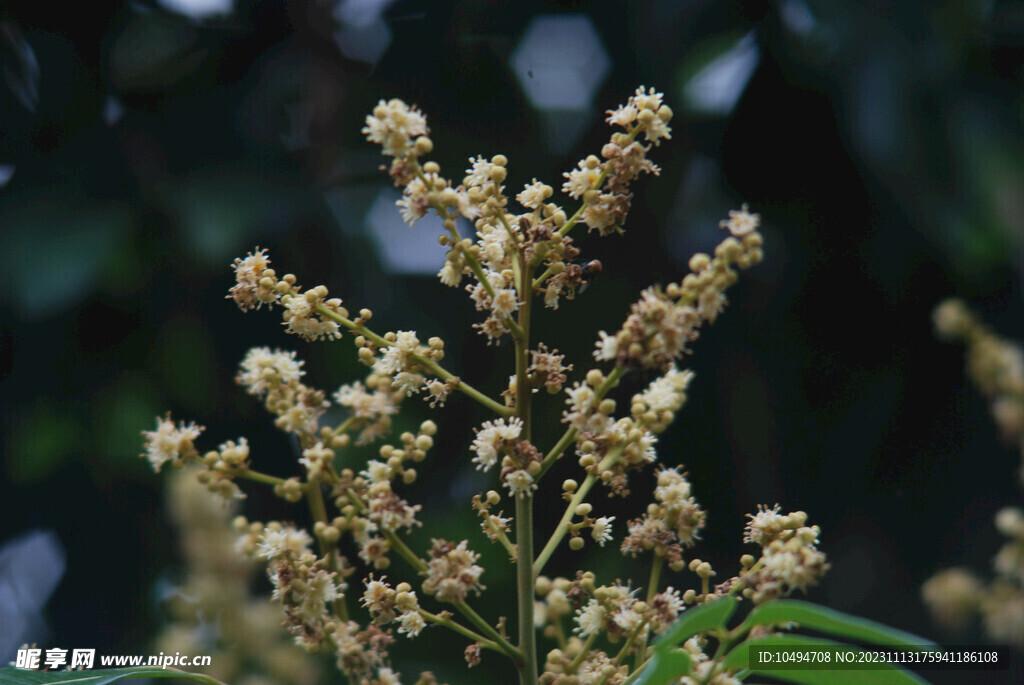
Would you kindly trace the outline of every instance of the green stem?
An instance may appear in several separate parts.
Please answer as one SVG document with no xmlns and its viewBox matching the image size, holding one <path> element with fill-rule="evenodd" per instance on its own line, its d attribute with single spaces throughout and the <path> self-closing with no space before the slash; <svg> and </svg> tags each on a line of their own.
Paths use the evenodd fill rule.
<svg viewBox="0 0 1024 685">
<path fill-rule="evenodd" d="M 341 435 L 362 420 L 360 417 L 354 415 L 349 417 L 338 426 L 334 430 L 335 435 Z"/>
<path fill-rule="evenodd" d="M 660 580 L 660 575 L 664 566 L 665 556 L 660 554 L 655 553 L 650 575 L 646 600 L 649 604 L 657 593 Z"/>
<path fill-rule="evenodd" d="M 516 495 L 516 565 L 519 635 L 519 646 L 524 658 L 520 673 L 520 684 L 527 685 L 538 683 L 536 631 L 534 624 L 534 590 L 535 576 L 531 561 L 533 557 L 533 498 L 530 493 Z"/>
<path fill-rule="evenodd" d="M 541 464 L 541 469 L 538 477 L 543 476 L 547 471 L 564 452 L 576 437 L 576 429 L 569 426 L 555 445 L 544 458 Z"/>
<path fill-rule="evenodd" d="M 648 584 L 648 588 L 646 596 L 646 601 L 649 605 L 657 593 L 660 580 L 660 576 L 664 566 L 665 556 L 661 554 L 655 553 Z M 647 636 L 645 635 L 640 640 L 635 659 L 635 668 L 639 669 L 644 657 L 647 646 Z"/>
<path fill-rule="evenodd" d="M 425 620 L 448 628 L 481 645 L 481 647 L 504 653 L 506 651 L 497 643 L 488 639 L 466 627 L 457 623 L 447 616 L 448 612 L 444 614 L 434 614 L 419 607 L 418 612 Z"/>
<path fill-rule="evenodd" d="M 215 469 L 218 471 L 233 478 L 241 478 L 269 485 L 280 485 L 286 483 L 285 479 L 280 478 L 245 468 L 228 468 L 226 469 Z"/>
<path fill-rule="evenodd" d="M 538 676 L 538 660 L 536 634 L 534 623 L 534 593 L 535 575 L 533 569 L 533 509 L 534 499 L 531 492 L 515 494 L 516 568 L 517 588 L 518 644 L 525 661 L 520 668 L 520 685 L 536 685 Z M 516 416 L 522 421 L 521 440 L 531 442 L 531 389 L 528 378 L 530 321 L 533 296 L 531 287 L 532 271 L 521 250 L 516 254 L 520 265 L 519 294 L 523 301 L 518 311 L 518 322 L 520 334 L 515 336 L 516 396 Z"/>
</svg>

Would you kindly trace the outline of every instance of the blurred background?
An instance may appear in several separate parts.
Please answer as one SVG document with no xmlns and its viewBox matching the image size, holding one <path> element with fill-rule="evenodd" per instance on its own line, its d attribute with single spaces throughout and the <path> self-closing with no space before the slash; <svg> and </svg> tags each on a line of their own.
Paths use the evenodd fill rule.
<svg viewBox="0 0 1024 685">
<path fill-rule="evenodd" d="M 810 513 L 834 568 L 809 599 L 948 643 L 983 643 L 980 628 L 955 636 L 934 627 L 920 599 L 920 584 L 939 568 L 965 564 L 985 576 L 1002 539 L 991 522 L 998 508 L 1023 502 L 1017 451 L 1001 442 L 983 400 L 964 378 L 962 348 L 934 340 L 929 314 L 940 299 L 961 295 L 1002 335 L 1024 341 L 1024 1 L 900 2 L 654 0 L 642 3 L 340 0 L 101 0 L 80 10 L 11 1 L 0 8 L 0 158 L 2 434 L 0 545 L 0 585 L 36 579 L 20 605 L 6 604 L 4 661 L 17 643 L 96 648 L 99 654 L 145 653 L 166 622 L 168 595 L 184 573 L 179 541 L 164 504 L 166 480 L 139 458 L 142 432 L 164 412 L 205 425 L 204 449 L 245 434 L 257 468 L 283 476 L 296 471 L 290 444 L 232 377 L 246 349 L 257 344 L 296 349 L 307 362 L 307 382 L 329 391 L 362 376 L 350 340 L 312 345 L 283 334 L 277 312 L 241 314 L 224 296 L 232 281 L 229 263 L 258 244 L 305 285 L 325 284 L 352 308 L 371 307 L 378 329 L 409 329 L 446 338 L 449 366 L 479 387 L 498 393 L 513 368 L 507 347 L 490 348 L 469 327 L 477 318 L 462 294 L 435 280 L 443 255 L 435 222 L 402 225 L 379 151 L 359 135 L 363 119 L 380 98 L 401 97 L 427 113 L 441 171 L 458 182 L 469 155 L 508 155 L 510 195 L 534 177 L 552 183 L 609 137 L 602 117 L 642 84 L 659 88 L 675 111 L 673 138 L 650 154 L 663 173 L 640 179 L 625 236 L 581 238 L 585 257 L 601 259 L 605 271 L 580 298 L 538 318 L 539 338 L 586 370 L 597 329 L 616 330 L 643 286 L 681 279 L 693 251 L 710 251 L 722 237 L 716 222 L 744 201 L 762 216 L 766 260 L 742 276 L 727 313 L 693 347 L 690 401 L 659 447 L 663 462 L 684 464 L 710 520 L 696 555 L 713 563 L 722 580 L 736 571 L 745 515 L 761 503 Z M 479 602 L 484 616 L 508 615 L 501 553 L 484 542 L 467 500 L 494 484 L 467 466 L 472 428 L 488 417 L 460 397 L 438 412 L 413 399 L 400 429 L 431 417 L 441 426 L 437 447 L 408 498 L 424 503 L 426 526 L 411 537 L 421 551 L 436 527 L 484 552 L 490 591 Z M 434 635 L 393 649 L 396 668 L 412 679 L 425 667 L 451 682 L 467 682 L 459 642 Z M 627 520 L 645 507 L 649 481 L 637 477 L 629 501 L 597 501 L 597 511 Z M 242 508 L 256 518 L 305 516 L 255 491 Z M 647 576 L 640 563 L 618 558 L 600 564 L 599 581 Z M 549 570 L 570 575 L 599 557 L 564 551 Z M 537 441 L 547 445 L 558 432 L 559 398 L 550 398 Z M 486 655 L 474 682 L 506 682 L 500 658 Z M 555 493 L 541 491 L 539 528 L 548 531 L 559 513 Z M 624 384 L 623 399 L 649 379 L 636 375 Z M 567 459 L 551 482 L 577 475 Z M 967 677 L 931 673 L 936 682 L 970 682 Z M 691 577 L 668 574 L 667 582 L 688 588 Z"/>
</svg>

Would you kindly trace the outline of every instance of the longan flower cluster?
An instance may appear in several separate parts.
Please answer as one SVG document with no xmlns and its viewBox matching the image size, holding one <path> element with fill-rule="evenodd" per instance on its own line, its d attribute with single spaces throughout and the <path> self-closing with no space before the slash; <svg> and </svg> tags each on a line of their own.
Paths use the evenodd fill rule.
<svg viewBox="0 0 1024 685">
<path fill-rule="evenodd" d="M 545 626 L 545 635 L 550 637 L 565 636 L 564 619 L 572 614 L 572 632 L 580 637 L 563 638 L 564 646 L 549 651 L 546 657 L 545 671 L 541 678 L 543 683 L 592 682 L 596 679 L 606 678 L 608 682 L 622 682 L 630 670 L 620 664 L 623 658 L 638 651 L 648 635 L 659 634 L 668 628 L 685 608 L 681 594 L 671 586 L 660 592 L 651 594 L 649 600 L 638 599 L 636 590 L 617 581 L 613 584 L 597 586 L 593 572 L 581 572 L 576 579 L 538 577 L 536 583 L 538 623 Z M 626 642 L 616 659 L 594 646 L 594 638 L 604 636 L 614 645 Z M 582 638 L 586 638 L 590 653 L 585 653 Z"/>
<path fill-rule="evenodd" d="M 143 431 L 146 451 L 140 456 L 148 459 L 155 472 L 159 473 L 164 463 L 171 462 L 178 466 L 183 465 L 189 458 L 199 456 L 193 444 L 204 429 L 193 422 L 188 424 L 181 422 L 175 426 L 168 413 L 166 418 L 157 418 L 157 429 L 153 431 Z"/>
<path fill-rule="evenodd" d="M 386 581 L 386 576 L 376 580 L 371 576 L 365 582 L 365 589 L 361 603 L 368 611 L 375 625 L 384 625 L 395 622 L 399 624 L 398 631 L 411 639 L 419 635 L 426 623 L 420 612 L 419 602 L 410 584 L 403 582 L 393 588 Z"/>
<path fill-rule="evenodd" d="M 1024 511 L 1016 507 L 1007 507 L 997 513 L 995 519 L 996 528 L 1008 539 L 992 560 L 996 577 L 987 583 L 966 568 L 952 568 L 940 571 L 922 585 L 922 596 L 936 622 L 948 629 L 958 632 L 964 630 L 977 615 L 981 617 L 985 633 L 995 643 L 1008 643 L 1024 648 Z"/>
<path fill-rule="evenodd" d="M 326 639 L 331 615 L 330 605 L 343 596 L 344 587 L 336 582 L 336 573 L 329 570 L 327 559 L 318 558 L 310 549 L 312 539 L 305 531 L 273 522 L 264 527 L 239 518 L 236 522 L 236 528 L 245 531 L 245 542 L 255 536 L 255 545 L 251 548 L 256 557 L 266 560 L 268 564 L 268 575 L 274 588 L 272 598 L 281 604 L 285 613 L 285 626 L 295 637 L 296 643 L 310 649 L 321 647 Z M 251 543 L 242 545 L 243 550 L 250 547 Z"/>
<path fill-rule="evenodd" d="M 186 570 L 181 584 L 166 604 L 170 622 L 157 638 L 154 652 L 213 655 L 211 677 L 240 685 L 257 685 L 269 678 L 278 683 L 296 685 L 319 681 L 322 676 L 320 665 L 294 644 L 280 628 L 280 613 L 262 596 L 249 594 L 257 567 L 250 558 L 238 551 L 233 544 L 237 536 L 230 525 L 238 507 L 227 506 L 204 490 L 189 468 L 175 471 L 168 482 L 168 509 L 179 536 Z"/>
<path fill-rule="evenodd" d="M 295 353 L 260 347 L 251 349 L 241 363 L 236 380 L 249 394 L 263 398 L 265 406 L 270 413 L 276 416 L 275 425 L 282 430 L 295 434 L 305 448 L 320 440 L 319 420 L 329 405 L 324 392 L 310 387 L 301 382 L 303 361 L 296 359 Z"/>
<path fill-rule="evenodd" d="M 613 336 L 601 330 L 593 356 L 600 361 L 613 361 L 619 366 L 636 366 L 648 368 L 664 367 L 682 355 L 687 345 L 697 339 L 700 327 L 706 322 L 713 323 L 726 305 L 725 291 L 737 280 L 736 268 L 745 269 L 762 260 L 762 235 L 755 230 L 759 223 L 758 215 L 748 213 L 745 207 L 740 211 L 730 212 L 730 219 L 721 223 L 733 234 L 717 246 L 713 257 L 700 253 L 693 256 L 688 263 L 691 271 L 679 284 L 673 283 L 664 291 L 656 287 L 645 289 L 638 301 L 631 306 L 631 312 L 620 331 Z"/>
<path fill-rule="evenodd" d="M 1022 461 L 1024 458 L 1024 349 L 1018 344 L 1000 337 L 983 324 L 970 310 L 962 300 L 952 299 L 943 302 L 935 309 L 933 317 L 936 331 L 942 338 L 963 341 L 967 346 L 967 374 L 990 402 L 990 409 L 994 420 L 1005 438 L 1010 441 L 1019 441 Z M 1024 464 L 1020 475 L 1024 479 Z"/>
<path fill-rule="evenodd" d="M 743 595 L 758 604 L 790 594 L 795 588 L 805 592 L 809 586 L 816 584 L 829 568 L 825 554 L 817 549 L 820 533 L 818 526 L 805 526 L 807 513 L 800 511 L 781 516 L 778 505 L 770 508 L 759 504 L 757 513 L 749 516 L 750 520 L 747 524 L 744 541 L 760 545 L 762 549 L 761 557 L 756 562 L 751 555 L 745 555 L 743 560 L 745 569 L 738 578 L 726 584 L 737 583 L 743 588 Z"/>
<path fill-rule="evenodd" d="M 562 419 L 575 433 L 580 465 L 589 473 L 595 473 L 615 494 L 628 495 L 627 471 L 641 468 L 656 461 L 657 434 L 665 429 L 686 401 L 686 390 L 693 374 L 688 371 L 680 371 L 673 366 L 653 381 L 645 390 L 632 398 L 631 416 L 615 419 L 616 401 L 602 396 L 607 390 L 608 378 L 599 369 L 591 369 L 583 380 L 566 389 L 566 408 Z"/>
<path fill-rule="evenodd" d="M 566 232 L 580 222 L 603 235 L 622 228 L 632 200 L 629 184 L 642 173 L 658 173 L 658 168 L 645 157 L 650 147 L 669 137 L 672 113 L 656 90 L 639 88 L 625 105 L 609 113 L 608 123 L 621 128 L 601 150 L 602 159 L 592 155 L 581 161 L 576 169 L 565 174 L 564 192 L 584 203 L 571 219 L 558 204 L 551 201 L 555 188 L 534 178 L 515 196 L 524 213 L 509 212 L 509 200 L 505 192 L 508 160 L 504 155 L 471 157 L 462 182 L 457 188 L 441 175 L 439 164 L 420 160 L 434 149 L 423 114 L 400 100 L 381 101 L 367 119 L 363 132 L 371 142 L 382 145 L 383 154 L 395 157 L 388 171 L 397 187 L 402 188 L 403 196 L 397 203 L 405 220 L 412 225 L 432 208 L 441 218 L 446 232 L 439 240 L 449 250 L 438 276 L 445 285 L 458 286 L 465 275 L 472 274 L 476 282 L 466 287 L 477 309 L 487 315 L 476 327 L 494 344 L 515 328 L 512 318 L 532 289 L 543 291 L 545 305 L 556 309 L 561 295 L 573 299 L 576 288 L 585 282 L 583 270 L 572 262 L 578 254 Z M 533 285 L 517 282 L 518 273 L 543 263 L 547 271 Z M 458 215 L 474 222 L 476 240 L 460 237 L 454 223 Z M 642 134 L 649 145 L 636 140 Z"/>
<path fill-rule="evenodd" d="M 464 602 L 471 591 L 478 593 L 485 589 L 479 580 L 484 569 L 476 563 L 480 555 L 468 548 L 468 541 L 463 540 L 456 544 L 443 539 L 433 539 L 429 550 L 426 577 L 422 584 L 423 591 L 442 602 L 453 603 Z"/>
<path fill-rule="evenodd" d="M 634 556 L 646 551 L 666 560 L 674 570 L 681 570 L 683 566 L 682 552 L 684 548 L 693 545 L 705 523 L 706 513 L 700 508 L 692 494 L 692 488 L 685 476 L 678 468 L 664 468 L 657 473 L 657 485 L 654 491 L 655 501 L 650 504 L 645 515 L 629 523 L 629 533 L 621 544 L 622 553 Z"/>
<path fill-rule="evenodd" d="M 607 123 L 626 130 L 612 135 L 611 140 L 601 150 L 603 161 L 592 155 L 581 161 L 576 169 L 564 174 L 566 181 L 563 185 L 563 192 L 574 198 L 582 198 L 584 205 L 581 221 L 601 235 L 607 235 L 621 227 L 630 208 L 632 195 L 629 191 L 630 182 L 643 173 L 659 174 L 659 168 L 647 159 L 646 155 L 650 148 L 637 141 L 637 137 L 641 132 L 648 142 L 658 146 L 663 139 L 671 138 L 671 130 L 668 124 L 672 117 L 671 109 L 662 103 L 663 94 L 641 86 L 626 104 L 608 112 Z"/>
<path fill-rule="evenodd" d="M 333 650 L 340 670 L 354 683 L 371 685 L 399 683 L 387 652 L 397 633 L 417 637 L 428 621 L 466 637 L 465 660 L 473 667 L 487 650 L 512 658 L 524 683 L 535 683 L 543 661 L 543 683 L 623 683 L 644 660 L 648 639 L 667 630 L 687 605 L 743 590 L 756 600 L 809 586 L 826 566 L 816 550 L 817 530 L 800 525 L 757 539 L 766 550 L 739 578 L 713 592 L 708 583 L 716 574 L 707 562 L 691 559 L 688 567 L 701 581 L 701 592 L 660 587 L 662 566 L 684 570 L 683 550 L 697 539 L 706 521 L 682 469 L 661 467 L 647 513 L 631 522 L 620 550 L 630 556 L 652 551 L 651 585 L 643 595 L 627 578 L 599 586 L 593 573 L 578 571 L 575 580 L 541 576 L 544 566 L 559 549 L 614 545 L 616 516 L 600 515 L 586 497 L 599 482 L 613 495 L 627 495 L 629 472 L 657 462 L 657 440 L 684 404 L 693 374 L 674 365 L 703 324 L 715 321 L 738 271 L 761 260 L 759 218 L 744 206 L 720 224 L 731 233 L 711 255 L 695 255 L 682 282 L 644 290 L 619 333 L 601 333 L 595 358 L 615 363 L 612 370 L 589 369 L 581 379 L 569 379 L 574 367 L 530 332 L 535 299 L 556 310 L 563 297 L 570 301 L 603 266 L 595 260 L 584 263 L 570 233 L 579 223 L 602 236 L 621 230 L 632 201 L 631 183 L 644 173 L 660 173 L 646 154 L 670 136 L 672 113 L 657 90 L 641 87 L 606 119 L 616 130 L 606 145 L 565 174 L 561 189 L 580 206 L 572 213 L 556 202 L 556 188 L 533 177 L 518 193 L 508 192 L 509 160 L 502 154 L 472 157 L 458 186 L 442 175 L 439 163 L 425 159 L 433 150 L 425 115 L 400 100 L 380 101 L 366 120 L 362 133 L 392 159 L 387 172 L 402 195 L 397 208 L 410 226 L 432 210 L 441 220 L 446 258 L 437 276 L 446 285 L 463 287 L 482 317 L 475 326 L 491 345 L 511 338 L 515 371 L 501 395 L 483 393 L 443 367 L 445 341 L 410 330 L 372 331 L 372 311 L 362 308 L 355 317 L 321 285 L 303 290 L 292 273 L 278 276 L 262 248 L 234 261 L 235 281 L 229 295 L 243 311 L 279 305 L 286 330 L 308 340 L 335 340 L 348 329 L 367 377 L 341 385 L 332 395 L 341 424 L 323 425 L 332 407 L 327 394 L 306 384 L 304 364 L 294 353 L 255 347 L 242 363 L 236 379 L 272 413 L 278 426 L 298 437 L 292 473 L 280 478 L 253 470 L 248 440 L 229 441 L 200 457 L 193 444 L 201 428 L 165 421 L 147 436 L 147 458 L 155 465 L 196 461 L 205 466 L 199 480 L 224 497 L 238 497 L 236 481 L 244 478 L 272 486 L 276 495 L 293 504 L 305 500 L 313 521 L 307 532 L 277 520 L 264 524 L 237 518 L 238 549 L 265 561 L 286 625 L 300 646 Z M 406 499 L 405 487 L 417 481 L 417 469 L 433 446 L 437 426 L 429 420 L 361 457 L 362 447 L 389 433 L 406 396 L 420 394 L 432 407 L 443 406 L 456 390 L 491 412 L 480 420 L 466 457 L 487 477 L 502 484 L 472 498 L 485 537 L 502 546 L 516 567 L 517 610 L 513 619 L 486 620 L 467 603 L 483 590 L 480 557 L 466 540 L 435 538 L 422 558 L 405 539 L 420 524 L 421 506 Z M 561 480 L 565 511 L 544 544 L 534 544 L 541 525 L 532 520 L 542 479 L 573 449 L 584 475 Z M 533 398 L 543 388 L 552 395 L 565 391 L 562 437 L 541 449 Z M 660 373 L 630 399 L 628 416 L 616 417 L 617 401 L 611 396 L 628 370 L 655 367 Z M 420 576 L 419 587 L 380 576 L 398 557 Z M 363 588 L 357 607 L 346 603 L 349 577 L 356 574 Z M 544 657 L 537 647 L 535 626 L 558 645 Z M 438 614 L 420 606 L 420 598 L 450 605 Z M 462 237 L 455 224 L 460 218 L 472 222 L 473 237 Z M 514 518 L 500 509 L 503 486 L 514 506 Z M 519 636 L 515 643 L 506 630 L 512 620 Z M 341 554 L 353 545 L 359 558 Z M 694 662 L 709 659 L 697 648 Z"/>
<path fill-rule="evenodd" d="M 243 312 L 268 304 L 271 308 L 274 304 L 282 305 L 284 323 L 287 332 L 296 334 L 307 340 L 332 340 L 342 337 L 337 321 L 330 315 L 348 318 L 348 313 L 337 298 L 328 298 L 328 289 L 321 285 L 304 292 L 296 285 L 297 277 L 290 273 L 278 279 L 275 271 L 269 267 L 270 260 L 267 251 L 257 248 L 245 258 L 236 258 L 233 263 L 236 283 L 229 291 L 228 299 L 233 299 Z M 318 312 L 318 307 L 329 313 Z"/>
</svg>

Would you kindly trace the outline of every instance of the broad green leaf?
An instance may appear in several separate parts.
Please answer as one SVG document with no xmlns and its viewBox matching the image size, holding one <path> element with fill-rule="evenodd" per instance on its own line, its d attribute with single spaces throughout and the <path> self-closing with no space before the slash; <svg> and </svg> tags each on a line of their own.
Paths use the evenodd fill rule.
<svg viewBox="0 0 1024 685">
<path fill-rule="evenodd" d="M 759 606 L 752 610 L 744 622 L 744 628 L 760 625 L 774 625 L 796 622 L 803 629 L 813 630 L 850 640 L 885 646 L 918 647 L 937 649 L 937 645 L 923 638 L 865 619 L 852 616 L 803 601 L 795 600 L 776 600 Z"/>
<path fill-rule="evenodd" d="M 737 605 L 736 599 L 729 597 L 722 597 L 683 612 L 680 618 L 654 642 L 654 646 L 673 646 L 678 645 L 693 636 L 711 629 L 724 627 Z"/>
<path fill-rule="evenodd" d="M 190 673 L 171 668 L 153 667 L 68 671 L 47 671 L 29 670 L 10 667 L 0 669 L 0 685 L 47 685 L 51 683 L 82 685 L 104 685 L 131 678 L 175 678 L 213 685 L 225 685 L 219 681 L 206 675 Z"/>
<path fill-rule="evenodd" d="M 634 679 L 627 681 L 631 685 L 664 685 L 678 681 L 681 676 L 690 673 L 692 666 L 692 661 L 688 653 L 680 649 L 667 649 L 663 648 L 656 651 L 645 667 Z"/>
<path fill-rule="evenodd" d="M 760 647 L 790 647 L 804 649 L 818 647 L 839 647 L 860 653 L 866 650 L 834 641 L 797 635 L 780 635 L 776 634 L 750 639 L 734 648 L 723 661 L 723 665 L 732 672 L 750 669 L 749 672 L 799 685 L 928 685 L 926 681 L 916 674 L 894 665 L 877 665 L 873 668 L 819 669 L 752 668 L 749 659 L 750 649 Z"/>
</svg>

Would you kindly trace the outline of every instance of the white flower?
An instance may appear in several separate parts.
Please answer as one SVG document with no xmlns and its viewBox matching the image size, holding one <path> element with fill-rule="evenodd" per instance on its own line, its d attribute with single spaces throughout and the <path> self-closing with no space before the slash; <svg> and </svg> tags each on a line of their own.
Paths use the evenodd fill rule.
<svg viewBox="0 0 1024 685">
<path fill-rule="evenodd" d="M 591 599 L 585 607 L 577 611 L 576 619 L 577 627 L 573 630 L 578 633 L 583 637 L 587 637 L 599 633 L 602 628 L 606 610 L 596 599 Z"/>
<path fill-rule="evenodd" d="M 407 635 L 410 639 L 418 636 L 425 626 L 425 621 L 418 611 L 412 610 L 401 613 L 399 619 L 400 625 L 397 632 Z"/>
<path fill-rule="evenodd" d="M 657 474 L 657 486 L 654 493 L 657 500 L 663 504 L 671 508 L 683 505 L 691 497 L 691 486 L 684 476 L 677 469 L 664 469 Z"/>
<path fill-rule="evenodd" d="M 675 411 L 679 409 L 682 403 L 684 392 L 695 374 L 688 370 L 681 372 L 673 366 L 666 374 L 657 378 L 651 382 L 644 392 L 640 394 L 640 400 L 650 409 L 654 411 Z"/>
<path fill-rule="evenodd" d="M 492 302 L 492 310 L 495 317 L 508 317 L 518 309 L 518 301 L 515 289 L 500 289 L 496 290 Z"/>
<path fill-rule="evenodd" d="M 512 496 L 527 497 L 532 491 L 537 489 L 533 476 L 523 469 L 519 469 L 509 473 L 505 478 L 505 484 Z"/>
<path fill-rule="evenodd" d="M 608 335 L 604 330 L 598 332 L 599 338 L 593 356 L 600 361 L 611 361 L 616 359 L 618 352 L 618 344 L 616 336 Z"/>
<path fill-rule="evenodd" d="M 424 383 L 424 377 L 422 374 L 403 371 L 395 374 L 392 384 L 392 388 L 404 392 L 406 396 L 410 395 L 417 394 L 421 391 Z"/>
<path fill-rule="evenodd" d="M 204 429 L 193 422 L 188 424 L 179 423 L 177 427 L 169 418 L 157 418 L 157 431 L 143 431 L 146 451 L 142 456 L 147 458 L 156 472 L 159 472 L 164 463 L 178 459 L 184 454 L 194 453 L 193 441 L 197 438 Z"/>
<path fill-rule="evenodd" d="M 372 393 L 368 392 L 362 382 L 356 381 L 349 384 L 342 385 L 333 395 L 338 405 L 351 408 L 353 415 L 362 418 L 375 419 L 396 413 L 398 409 L 389 393 L 377 389 Z"/>
<path fill-rule="evenodd" d="M 394 672 L 390 667 L 380 667 L 377 672 L 377 680 L 380 685 L 400 685 L 399 674 Z"/>
<path fill-rule="evenodd" d="M 603 547 L 605 543 L 612 539 L 612 523 L 616 517 L 611 517 L 600 517 L 594 521 L 591 527 L 591 533 L 592 537 L 599 545 Z"/>
<path fill-rule="evenodd" d="M 563 422 L 569 423 L 578 430 L 585 430 L 588 416 L 592 410 L 596 399 L 596 395 L 593 389 L 585 383 L 577 382 L 570 388 L 566 389 L 567 398 L 566 402 L 569 407 L 563 414 Z"/>
<path fill-rule="evenodd" d="M 394 474 L 393 469 L 386 463 L 375 460 L 368 460 L 366 469 L 359 474 L 372 483 L 386 482 L 390 481 Z"/>
<path fill-rule="evenodd" d="M 760 221 L 760 215 L 748 212 L 748 205 L 744 203 L 740 210 L 729 210 L 729 220 L 723 220 L 719 223 L 720 228 L 727 228 L 733 236 L 741 237 L 754 231 L 759 227 Z"/>
<path fill-rule="evenodd" d="M 439 271 L 437 275 L 441 282 L 445 285 L 452 287 L 458 286 L 462 278 L 462 271 L 458 268 L 450 261 L 446 261 L 443 266 Z"/>
<path fill-rule="evenodd" d="M 608 117 L 606 119 L 607 123 L 620 126 L 626 128 L 635 121 L 638 114 L 637 108 L 631 104 L 626 104 L 619 107 L 615 110 L 607 110 Z"/>
<path fill-rule="evenodd" d="M 282 556 L 288 553 L 295 556 L 309 550 L 312 540 L 306 532 L 292 527 L 288 527 L 278 530 L 268 529 L 264 531 L 257 544 L 257 555 L 269 560 Z"/>
<path fill-rule="evenodd" d="M 305 373 L 302 369 L 304 362 L 296 359 L 296 351 L 285 352 L 279 349 L 272 350 L 267 347 L 250 348 L 241 364 L 239 373 L 236 379 L 251 395 L 264 395 L 268 390 L 297 383 Z"/>
<path fill-rule="evenodd" d="M 381 100 L 371 115 L 366 116 L 366 126 L 361 130 L 369 141 L 383 145 L 383 154 L 398 157 L 403 156 L 411 149 L 412 139 L 428 133 L 426 119 L 416 107 L 411 108 L 399 99 L 393 99 L 387 102 Z"/>
<path fill-rule="evenodd" d="M 373 367 L 376 372 L 386 375 L 392 376 L 402 370 L 406 364 L 408 355 L 396 346 L 392 346 L 385 349 L 375 363 Z"/>
<path fill-rule="evenodd" d="M 415 351 L 420 342 L 415 332 L 416 331 L 398 331 L 396 334 L 395 346 L 402 350 L 402 351 L 409 354 Z"/>
<path fill-rule="evenodd" d="M 490 161 L 482 157 L 470 157 L 469 161 L 472 166 L 466 170 L 466 176 L 463 182 L 465 186 L 482 186 L 491 181 L 491 173 L 495 165 Z"/>
<path fill-rule="evenodd" d="M 751 542 L 764 545 L 776 538 L 785 527 L 785 517 L 779 514 L 780 508 L 778 504 L 769 509 L 766 505 L 758 505 L 758 512 L 753 515 L 747 515 L 750 519 L 746 527 L 744 542 Z"/>
<path fill-rule="evenodd" d="M 602 166 L 599 164 L 590 169 L 585 161 L 580 161 L 578 167 L 570 172 L 562 173 L 567 180 L 563 185 L 563 191 L 575 199 L 580 198 L 587 191 L 595 188 L 602 172 Z"/>
<path fill-rule="evenodd" d="M 516 196 L 517 201 L 525 207 L 532 209 L 538 208 L 546 200 L 552 195 L 552 190 L 550 186 L 533 179 L 531 183 L 524 186 L 524 190 Z"/>
<path fill-rule="evenodd" d="M 486 421 L 477 432 L 471 447 L 476 454 L 473 460 L 477 465 L 478 470 L 488 470 L 497 463 L 500 448 L 504 442 L 518 439 L 523 425 L 521 419 L 513 418 L 506 423 L 505 419 L 498 419 L 494 421 Z"/>
</svg>

